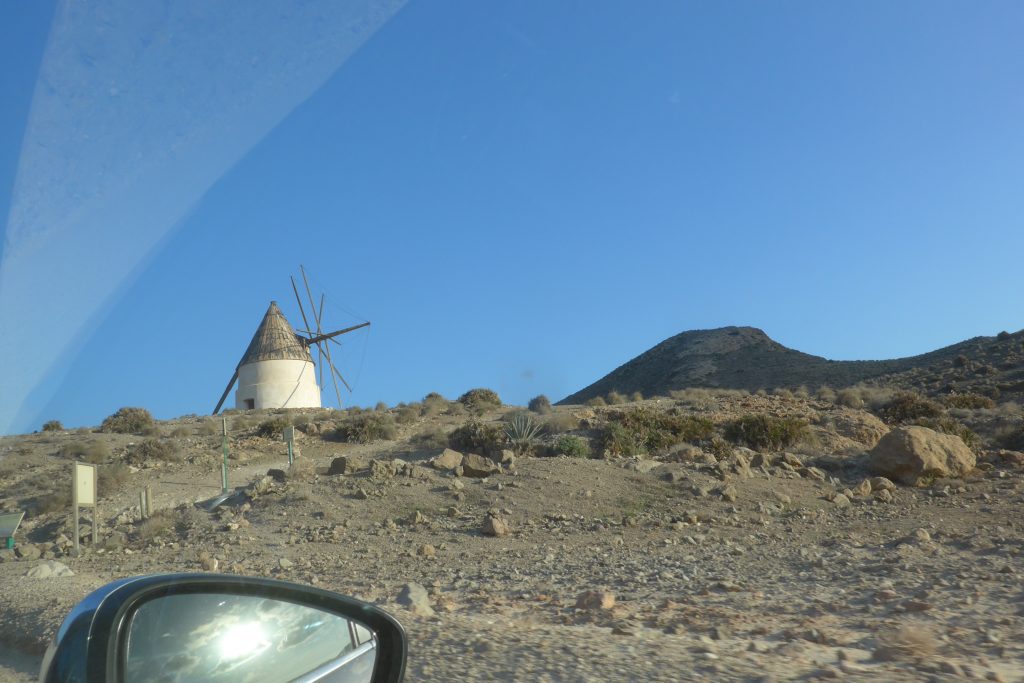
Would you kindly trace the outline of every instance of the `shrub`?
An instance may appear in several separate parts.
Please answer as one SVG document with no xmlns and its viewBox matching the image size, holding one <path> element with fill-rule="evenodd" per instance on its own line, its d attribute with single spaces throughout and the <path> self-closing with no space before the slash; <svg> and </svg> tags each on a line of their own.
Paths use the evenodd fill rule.
<svg viewBox="0 0 1024 683">
<path fill-rule="evenodd" d="M 389 410 L 389 407 L 387 403 L 383 401 L 380 401 L 376 403 L 374 410 L 378 412 L 384 412 Z"/>
<path fill-rule="evenodd" d="M 630 399 L 633 402 L 640 402 L 644 400 L 644 395 L 640 391 L 636 391 L 631 394 Z"/>
<path fill-rule="evenodd" d="M 1002 430 L 997 434 L 996 439 L 997 444 L 1003 448 L 1010 450 L 1020 451 L 1024 451 L 1024 427 L 1011 427 Z"/>
<path fill-rule="evenodd" d="M 608 405 L 603 397 L 597 396 L 586 401 L 584 405 L 591 407 L 600 407 Z"/>
<path fill-rule="evenodd" d="M 139 464 L 152 461 L 173 462 L 179 462 L 181 459 L 176 446 L 173 442 L 155 438 L 151 438 L 134 445 L 129 451 L 128 458 L 130 462 Z"/>
<path fill-rule="evenodd" d="M 493 409 L 500 408 L 502 404 L 500 398 L 497 393 L 492 390 L 485 388 L 476 388 L 468 391 L 459 397 L 458 401 L 472 412 L 479 414 Z"/>
<path fill-rule="evenodd" d="M 485 424 L 473 420 L 455 429 L 448 437 L 449 447 L 464 452 L 473 452 L 483 455 L 497 454 L 507 444 L 507 437 L 501 426 L 492 424 Z"/>
<path fill-rule="evenodd" d="M 807 386 L 801 384 L 797 389 L 793 391 L 793 396 L 797 398 L 804 399 L 808 399 L 810 396 L 810 392 Z"/>
<path fill-rule="evenodd" d="M 860 395 L 860 392 L 852 388 L 847 388 L 839 391 L 836 398 L 836 403 L 843 406 L 851 408 L 859 409 L 864 407 L 864 402 Z"/>
<path fill-rule="evenodd" d="M 99 441 L 93 441 L 88 443 L 76 442 L 67 443 L 62 446 L 58 452 L 59 455 L 66 458 L 81 459 L 92 464 L 98 464 L 108 459 L 111 454 L 109 446 L 105 442 Z"/>
<path fill-rule="evenodd" d="M 679 414 L 657 412 L 648 408 L 641 407 L 632 409 L 613 417 L 605 429 L 602 439 L 602 448 L 612 454 L 628 456 L 661 451 L 682 442 L 698 443 L 710 438 L 714 432 L 713 425 L 709 419 Z"/>
<path fill-rule="evenodd" d="M 521 413 L 513 416 L 506 425 L 505 434 L 514 451 L 520 455 L 524 455 L 532 449 L 543 427 L 528 414 Z"/>
<path fill-rule="evenodd" d="M 147 409 L 136 407 L 122 407 L 103 421 L 101 425 L 101 432 L 107 432 L 129 434 L 139 434 L 155 428 L 155 421 Z"/>
<path fill-rule="evenodd" d="M 901 424 L 923 419 L 936 418 L 942 415 L 943 411 L 942 406 L 937 403 L 914 392 L 903 392 L 898 394 L 881 409 L 881 417 L 887 422 L 894 424 Z"/>
<path fill-rule="evenodd" d="M 150 517 L 141 522 L 137 529 L 138 538 L 143 541 L 149 541 L 169 534 L 175 530 L 175 526 L 173 517 L 169 511 L 161 510 L 156 512 Z"/>
<path fill-rule="evenodd" d="M 616 391 L 612 391 L 607 394 L 606 399 L 607 405 L 620 405 L 626 403 L 627 399 L 625 395 Z"/>
<path fill-rule="evenodd" d="M 286 416 L 278 416 L 262 422 L 257 426 L 256 434 L 261 437 L 278 439 L 282 437 L 284 429 L 291 426 L 291 422 Z"/>
<path fill-rule="evenodd" d="M 837 399 L 837 395 L 834 390 L 827 386 L 821 386 L 816 393 L 816 398 L 822 402 L 836 403 Z"/>
<path fill-rule="evenodd" d="M 61 511 L 70 507 L 72 502 L 72 495 L 69 487 L 65 485 L 61 485 L 57 491 L 37 497 L 34 502 L 33 506 L 37 514 L 42 514 Z"/>
<path fill-rule="evenodd" d="M 64 431 L 64 428 L 61 422 L 57 420 L 49 420 L 42 425 L 42 432 L 60 431 Z"/>
<path fill-rule="evenodd" d="M 177 438 L 182 438 L 190 436 L 193 432 L 187 427 L 183 425 L 177 427 L 171 431 L 170 436 Z"/>
<path fill-rule="evenodd" d="M 533 412 L 539 414 L 549 414 L 552 410 L 552 405 L 547 396 L 542 394 L 530 399 L 528 405 L 528 409 Z"/>
<path fill-rule="evenodd" d="M 790 399 L 794 398 L 794 394 L 790 389 L 786 388 L 774 388 L 772 391 L 772 395 L 785 399 Z"/>
<path fill-rule="evenodd" d="M 222 431 L 222 423 L 218 420 L 207 420 L 202 423 L 198 430 L 200 435 L 209 436 L 217 434 L 218 436 Z"/>
<path fill-rule="evenodd" d="M 563 434 L 555 441 L 554 448 L 555 452 L 561 455 L 574 458 L 589 458 L 591 451 L 588 441 L 583 438 L 573 435 Z"/>
<path fill-rule="evenodd" d="M 977 409 L 990 409 L 995 407 L 995 402 L 992 398 L 976 393 L 953 393 L 944 397 L 943 400 L 947 406 L 952 408 Z"/>
<path fill-rule="evenodd" d="M 1005 331 L 1000 331 L 996 336 L 998 340 L 1002 341 L 1010 339 L 1011 335 L 1009 332 Z"/>
<path fill-rule="evenodd" d="M 408 405 L 398 408 L 395 417 L 396 421 L 400 424 L 409 424 L 415 422 L 419 417 L 421 412 L 419 407 Z"/>
<path fill-rule="evenodd" d="M 127 465 L 120 463 L 105 465 L 98 468 L 97 477 L 97 495 L 100 497 L 108 497 L 114 494 L 124 487 L 130 476 L 130 471 Z"/>
<path fill-rule="evenodd" d="M 433 450 L 447 447 L 449 443 L 449 438 L 447 433 L 440 427 L 435 427 L 419 433 L 413 437 L 412 442 L 420 448 Z"/>
<path fill-rule="evenodd" d="M 730 441 L 757 450 L 780 450 L 796 444 L 808 434 L 807 423 L 796 418 L 780 417 L 764 414 L 749 414 L 727 423 L 724 432 L 725 438 Z"/>
<path fill-rule="evenodd" d="M 397 425 L 393 416 L 389 414 L 369 412 L 354 416 L 338 427 L 335 433 L 336 438 L 344 441 L 364 444 L 379 440 L 394 440 L 397 435 Z"/>
<path fill-rule="evenodd" d="M 558 434 L 578 429 L 580 425 L 579 419 L 571 413 L 567 412 L 557 412 L 550 415 L 544 422 L 544 426 L 546 431 L 551 434 Z"/>
<path fill-rule="evenodd" d="M 422 402 L 422 412 L 424 416 L 432 416 L 442 413 L 448 407 L 449 401 L 440 394 L 436 392 L 431 392 L 426 395 Z"/>
</svg>

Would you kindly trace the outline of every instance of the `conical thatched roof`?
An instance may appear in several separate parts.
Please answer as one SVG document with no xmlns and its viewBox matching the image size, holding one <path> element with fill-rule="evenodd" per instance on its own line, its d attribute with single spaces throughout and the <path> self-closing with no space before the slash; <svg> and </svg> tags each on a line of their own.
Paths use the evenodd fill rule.
<svg viewBox="0 0 1024 683">
<path fill-rule="evenodd" d="M 259 361 L 287 359 L 312 361 L 308 348 L 299 338 L 280 310 L 276 302 L 272 301 L 260 325 L 256 331 L 246 351 L 239 364 L 240 366 Z"/>
</svg>

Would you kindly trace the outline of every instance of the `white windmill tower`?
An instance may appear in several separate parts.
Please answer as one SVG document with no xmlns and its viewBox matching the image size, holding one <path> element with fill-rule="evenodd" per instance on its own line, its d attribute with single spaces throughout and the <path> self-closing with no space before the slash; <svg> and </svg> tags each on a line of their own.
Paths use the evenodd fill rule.
<svg viewBox="0 0 1024 683">
<path fill-rule="evenodd" d="M 351 391 L 350 387 L 332 362 L 328 342 L 338 344 L 336 337 L 370 325 L 366 322 L 340 330 L 324 333 L 321 328 L 324 297 L 321 296 L 319 310 L 315 307 L 304 269 L 299 266 L 316 324 L 315 332 L 310 328 L 294 279 L 292 285 L 308 337 L 296 333 L 273 300 L 212 413 L 217 415 L 237 379 L 238 387 L 235 397 L 235 408 L 241 409 L 321 407 L 321 391 L 325 361 L 330 370 L 339 405 L 341 400 L 338 378 Z M 318 352 L 320 382 L 308 347 L 315 345 Z"/>
</svg>

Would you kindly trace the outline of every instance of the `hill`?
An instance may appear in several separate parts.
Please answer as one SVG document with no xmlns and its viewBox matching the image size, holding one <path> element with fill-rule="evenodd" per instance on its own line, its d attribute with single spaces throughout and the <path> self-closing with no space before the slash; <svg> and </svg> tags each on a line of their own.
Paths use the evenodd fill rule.
<svg viewBox="0 0 1024 683">
<path fill-rule="evenodd" d="M 739 389 L 748 390 L 826 386 L 840 388 L 866 382 L 917 389 L 930 394 L 973 391 L 997 398 L 1020 397 L 1024 392 L 1024 331 L 1011 334 L 1003 332 L 993 337 L 977 337 L 917 356 L 888 360 L 836 361 L 790 349 L 773 340 L 762 330 L 750 327 L 726 327 L 719 329 L 687 331 L 665 340 L 592 384 L 562 400 L 560 404 L 577 404 L 614 391 L 626 394 L 639 392 L 646 396 L 668 395 L 672 391 L 695 387 Z"/>
</svg>

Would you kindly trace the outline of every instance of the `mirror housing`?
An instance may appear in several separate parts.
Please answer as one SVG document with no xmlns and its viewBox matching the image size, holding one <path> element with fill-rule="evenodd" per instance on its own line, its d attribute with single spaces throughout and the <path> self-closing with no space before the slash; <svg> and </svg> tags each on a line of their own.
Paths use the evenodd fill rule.
<svg viewBox="0 0 1024 683">
<path fill-rule="evenodd" d="M 231 575 L 179 573 L 128 578 L 109 583 L 90 594 L 73 608 L 60 627 L 45 655 L 40 673 L 40 683 L 121 682 L 125 680 L 125 653 L 132 618 L 140 606 L 160 597 L 203 594 L 260 598 L 284 602 L 325 612 L 362 624 L 375 634 L 376 654 L 371 683 L 398 683 L 403 679 L 408 640 L 401 624 L 381 609 L 358 600 L 325 590 L 276 580 Z"/>
</svg>

